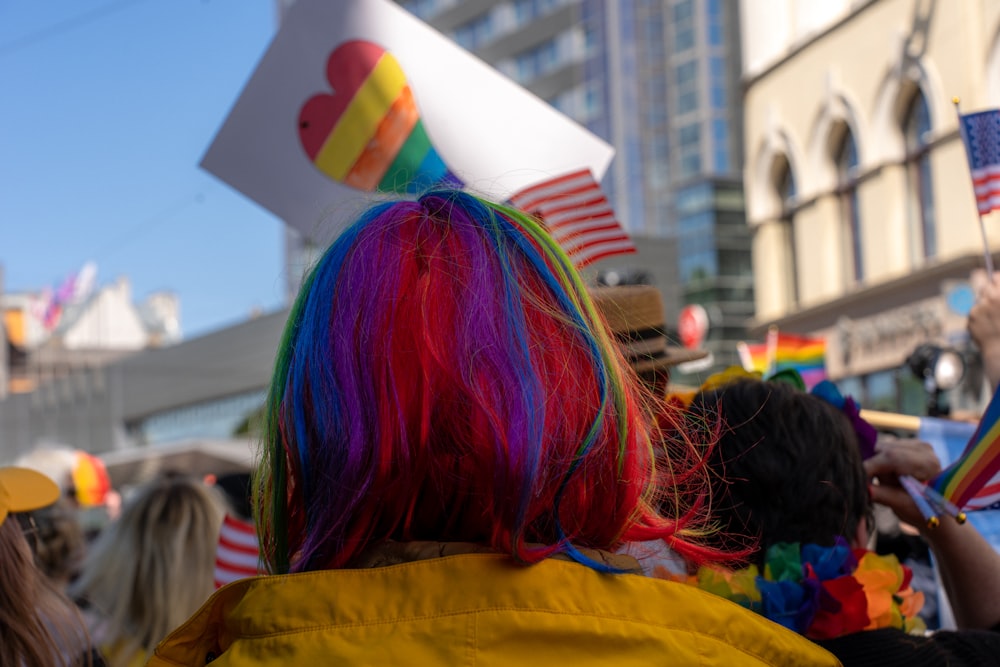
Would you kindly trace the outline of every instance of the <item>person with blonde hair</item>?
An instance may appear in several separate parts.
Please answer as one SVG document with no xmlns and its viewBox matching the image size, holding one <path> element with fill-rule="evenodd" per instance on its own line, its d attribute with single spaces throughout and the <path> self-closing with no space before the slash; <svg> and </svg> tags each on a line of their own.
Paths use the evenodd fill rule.
<svg viewBox="0 0 1000 667">
<path fill-rule="evenodd" d="M 213 490 L 199 480 L 179 475 L 171 475 L 150 481 L 136 489 L 126 503 L 119 519 L 106 527 L 91 547 L 77 581 L 70 588 L 71 595 L 85 606 L 92 636 L 110 667 L 143 665 L 157 643 L 201 605 L 214 589 L 214 563 L 216 544 L 222 517 L 222 503 Z"/>
<path fill-rule="evenodd" d="M 35 537 L 33 524 L 28 513 L 51 505 L 60 497 L 59 487 L 48 477 L 31 469 L 16 467 L 0 467 L 0 665 L 16 667 L 73 667 L 93 664 L 83 621 L 76 609 L 35 565 L 30 543 Z"/>
</svg>

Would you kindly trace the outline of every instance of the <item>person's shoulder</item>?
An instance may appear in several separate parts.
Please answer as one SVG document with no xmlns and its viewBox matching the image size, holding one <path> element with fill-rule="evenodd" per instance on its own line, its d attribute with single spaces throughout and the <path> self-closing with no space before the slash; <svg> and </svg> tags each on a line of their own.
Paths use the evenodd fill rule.
<svg viewBox="0 0 1000 667">
<path fill-rule="evenodd" d="M 371 627 L 390 628 L 396 640 L 416 647 L 432 640 L 446 646 L 463 646 L 460 635 L 474 627 L 477 638 L 466 637 L 485 654 L 530 661 L 532 647 L 554 643 L 578 665 L 604 664 L 614 650 L 625 650 L 632 659 L 656 662 L 668 655 L 674 664 L 731 664 L 781 667 L 839 664 L 834 657 L 810 641 L 735 604 L 687 585 L 653 579 L 636 574 L 603 574 L 575 562 L 550 559 L 528 566 L 497 555 L 472 553 L 366 569 L 326 571 L 255 578 L 221 588 L 198 613 L 159 647 L 151 665 L 201 664 L 208 652 L 217 653 L 235 638 L 214 636 L 223 615 L 228 629 L 245 642 L 279 635 L 296 638 L 296 651 L 309 651 L 308 635 L 321 633 L 328 648 L 334 633 L 343 647 L 356 647 L 358 641 L 371 641 Z M 398 651 L 403 649 L 377 643 L 372 651 Z M 454 623 L 460 617 L 476 617 L 476 623 Z M 610 637 L 629 638 L 624 644 L 607 641 Z M 490 642 L 497 637 L 507 637 L 502 643 Z"/>
<path fill-rule="evenodd" d="M 740 655 L 739 664 L 782 665 L 839 665 L 838 660 L 825 649 L 802 636 L 740 605 L 685 583 L 636 576 L 651 593 L 644 597 L 660 619 L 672 629 L 701 636 L 710 642 L 726 646 Z"/>
</svg>

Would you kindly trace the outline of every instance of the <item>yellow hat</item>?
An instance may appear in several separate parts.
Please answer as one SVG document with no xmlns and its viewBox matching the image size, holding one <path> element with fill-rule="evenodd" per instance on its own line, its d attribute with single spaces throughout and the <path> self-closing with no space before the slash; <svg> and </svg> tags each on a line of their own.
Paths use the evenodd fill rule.
<svg viewBox="0 0 1000 667">
<path fill-rule="evenodd" d="M 60 492 L 59 486 L 47 476 L 31 469 L 18 467 L 0 467 L 0 524 L 4 521 L 9 513 L 32 511 L 53 504 L 59 498 Z"/>
</svg>

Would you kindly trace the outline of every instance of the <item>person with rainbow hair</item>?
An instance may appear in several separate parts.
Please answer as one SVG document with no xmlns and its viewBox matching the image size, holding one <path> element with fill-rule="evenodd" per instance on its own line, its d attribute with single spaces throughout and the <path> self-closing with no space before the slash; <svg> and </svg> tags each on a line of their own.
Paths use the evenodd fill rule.
<svg viewBox="0 0 1000 667">
<path fill-rule="evenodd" d="M 422 664 L 668 664 L 835 665 L 837 660 L 811 642 L 728 601 L 684 585 L 639 576 L 636 560 L 614 551 L 627 540 L 664 539 L 676 551 L 695 560 L 726 555 L 700 546 L 690 535 L 698 528 L 706 485 L 696 490 L 659 489 L 648 416 L 636 377 L 626 367 L 575 268 L 540 224 L 519 211 L 456 190 L 435 190 L 413 200 L 376 203 L 335 240 L 308 276 L 288 318 L 267 403 L 266 432 L 255 483 L 260 547 L 273 575 L 238 581 L 219 589 L 197 613 L 159 646 L 149 665 Z M 695 463 L 693 442 L 686 459 L 673 462 L 679 472 Z"/>
</svg>

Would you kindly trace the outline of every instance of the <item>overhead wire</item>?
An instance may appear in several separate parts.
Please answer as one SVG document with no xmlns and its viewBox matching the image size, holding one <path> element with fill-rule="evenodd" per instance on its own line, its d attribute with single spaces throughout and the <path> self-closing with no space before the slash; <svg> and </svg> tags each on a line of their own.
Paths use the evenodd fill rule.
<svg viewBox="0 0 1000 667">
<path fill-rule="evenodd" d="M 106 18 L 121 10 L 147 0 L 120 0 L 70 18 L 59 21 L 48 26 L 0 45 L 0 57 L 5 57 L 38 43 L 96 21 Z"/>
</svg>

